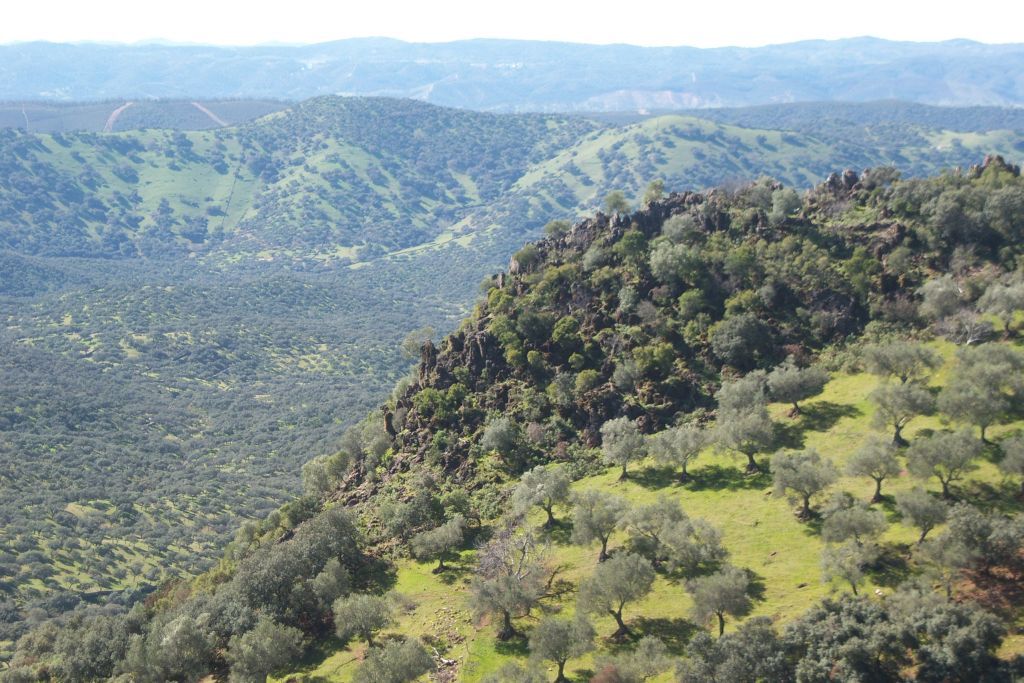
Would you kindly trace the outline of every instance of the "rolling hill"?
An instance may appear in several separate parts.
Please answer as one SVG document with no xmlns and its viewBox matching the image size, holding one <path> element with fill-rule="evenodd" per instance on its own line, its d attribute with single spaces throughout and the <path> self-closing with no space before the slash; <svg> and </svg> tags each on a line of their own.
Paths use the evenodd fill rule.
<svg viewBox="0 0 1024 683">
<path fill-rule="evenodd" d="M 623 126 L 560 115 L 501 115 L 445 109 L 417 102 L 369 98 L 318 98 L 239 126 L 197 131 L 143 130 L 41 134 L 0 130 L 0 350 L 0 493 L 0 591 L 18 607 L 8 634 L 22 632 L 24 609 L 56 615 L 81 601 L 129 600 L 170 577 L 194 575 L 209 566 L 242 520 L 261 519 L 301 489 L 301 463 L 339 450 L 344 434 L 406 371 L 398 346 L 409 331 L 426 326 L 449 331 L 471 308 L 477 285 L 550 220 L 594 209 L 612 189 L 638 199 L 650 181 L 662 177 L 672 187 L 697 189 L 728 178 L 735 188 L 768 172 L 803 190 L 838 168 L 903 162 L 910 176 L 972 162 L 993 151 L 1012 156 L 1021 136 L 1012 130 L 959 131 L 907 123 L 899 130 L 878 126 L 876 135 L 842 143 L 807 133 L 753 129 L 671 114 Z"/>
<path fill-rule="evenodd" d="M 338 450 L 303 465 L 303 495 L 242 528 L 217 565 L 195 579 L 171 582 L 135 609 L 83 607 L 42 623 L 18 643 L 9 676 L 57 680 L 101 678 L 198 679 L 209 674 L 301 681 L 425 680 L 497 681 L 604 680 L 1011 680 L 1020 674 L 1024 529 L 1020 493 L 1024 462 L 1020 325 L 1024 292 L 1018 271 L 1024 184 L 1018 167 L 992 156 L 964 172 L 903 180 L 886 167 L 833 176 L 801 196 L 771 179 L 705 192 L 648 192 L 642 208 L 551 225 L 545 238 L 518 249 L 505 272 L 487 279 L 476 304 L 451 335 L 420 345 L 420 362 L 338 442 Z"/>
</svg>

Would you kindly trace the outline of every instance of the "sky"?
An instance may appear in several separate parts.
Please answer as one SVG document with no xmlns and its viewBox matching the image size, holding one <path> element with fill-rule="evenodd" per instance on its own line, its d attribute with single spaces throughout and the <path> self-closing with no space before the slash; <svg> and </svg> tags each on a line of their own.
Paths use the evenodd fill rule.
<svg viewBox="0 0 1024 683">
<path fill-rule="evenodd" d="M 382 0 L 290 0 L 286 2 L 258 0 L 31 0 L 8 3 L 0 27 L 0 43 L 46 40 L 56 42 L 97 41 L 127 43 L 158 40 L 225 45 L 247 45 L 273 43 L 307 44 L 353 37 L 384 36 L 417 42 L 438 42 L 479 37 L 548 40 L 593 43 L 628 43 L 638 45 L 755 46 L 818 38 L 833 39 L 866 35 L 896 40 L 930 41 L 963 38 L 992 43 L 1024 42 L 1024 4 L 1010 0 L 991 0 L 976 11 L 965 11 L 964 2 L 907 0 L 757 0 L 749 3 L 732 0 L 645 0 L 641 2 L 556 0 L 421 0 L 409 2 Z"/>
</svg>

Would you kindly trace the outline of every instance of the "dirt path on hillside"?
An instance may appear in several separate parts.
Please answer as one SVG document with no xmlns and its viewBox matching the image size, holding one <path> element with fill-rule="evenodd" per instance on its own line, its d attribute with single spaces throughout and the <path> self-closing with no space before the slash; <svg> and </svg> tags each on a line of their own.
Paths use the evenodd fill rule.
<svg viewBox="0 0 1024 683">
<path fill-rule="evenodd" d="M 207 115 L 209 118 L 221 127 L 227 127 L 229 124 L 199 102 L 194 101 L 190 103 L 200 111 Z"/>
<path fill-rule="evenodd" d="M 112 132 L 115 123 L 118 118 L 125 110 L 134 105 L 134 102 L 126 102 L 126 103 L 114 110 L 109 116 L 106 122 L 103 130 L 107 133 Z"/>
</svg>

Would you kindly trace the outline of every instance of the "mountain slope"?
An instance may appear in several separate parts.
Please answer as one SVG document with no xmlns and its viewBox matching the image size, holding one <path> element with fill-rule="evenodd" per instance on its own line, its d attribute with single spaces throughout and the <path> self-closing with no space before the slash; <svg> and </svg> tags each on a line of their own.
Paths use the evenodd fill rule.
<svg viewBox="0 0 1024 683">
<path fill-rule="evenodd" d="M 870 174 L 821 186 L 791 216 L 771 218 L 771 185 L 748 186 L 731 193 L 673 195 L 634 214 L 586 220 L 521 251 L 458 331 L 437 347 L 426 345 L 419 369 L 361 429 L 365 442 L 350 441 L 352 472 L 325 489 L 328 497 L 361 510 L 368 539 L 387 547 L 397 558 L 395 586 L 406 608 L 390 631 L 393 637 L 418 637 L 438 648 L 443 676 L 465 681 L 511 680 L 501 665 L 525 660 L 526 636 L 494 637 L 499 615 L 475 622 L 479 575 L 486 570 L 482 540 L 517 522 L 549 544 L 543 555 L 550 578 L 536 612 L 521 610 L 514 627 L 531 636 L 545 615 L 578 613 L 583 590 L 572 588 L 600 568 L 594 541 L 579 547 L 570 531 L 581 519 L 570 503 L 556 507 L 557 523 L 546 527 L 541 510 L 513 523 L 517 485 L 532 466 L 560 464 L 573 474 L 575 493 L 594 490 L 637 507 L 667 499 L 720 530 L 732 561 L 754 577 L 753 602 L 740 618 L 767 617 L 781 630 L 843 585 L 821 580 L 822 552 L 836 545 L 821 533 L 821 518 L 808 522 L 793 515 L 792 499 L 772 497 L 770 477 L 739 474 L 736 453 L 718 442 L 702 452 L 688 482 L 678 482 L 678 470 L 641 455 L 631 462 L 628 481 L 594 448 L 610 437 L 601 428 L 622 415 L 648 434 L 659 434 L 676 423 L 711 427 L 717 388 L 747 370 L 772 367 L 787 354 L 825 364 L 835 373 L 820 395 L 804 403 L 800 416 L 780 402 L 769 406 L 775 432 L 758 457 L 767 460 L 776 449 L 815 448 L 842 470 L 875 428 L 876 404 L 868 395 L 886 382 L 863 371 L 865 346 L 912 334 L 929 335 L 915 314 L 903 308 L 919 285 L 939 276 L 967 238 L 981 251 L 959 281 L 979 289 L 999 271 L 996 261 L 1018 252 L 1014 236 L 943 237 L 929 200 L 970 188 L 1021 193 L 1019 173 L 996 160 L 963 176 L 890 184 Z M 569 668 L 579 680 L 587 680 L 644 635 L 663 639 L 672 655 L 696 657 L 688 642 L 704 625 L 690 617 L 693 600 L 683 579 L 702 575 L 700 568 L 678 573 L 662 567 L 652 593 L 634 602 L 631 638 L 609 637 L 616 625 L 606 613 L 595 614 L 597 655 L 582 653 Z M 409 537 L 440 520 L 412 520 L 428 486 L 442 502 L 465 490 L 484 525 L 442 572 L 431 561 L 406 559 Z M 933 483 L 902 472 L 887 483 L 882 559 L 866 565 L 861 593 L 890 595 L 904 579 L 927 574 L 925 561 L 912 548 L 918 535 L 890 497 Z M 1022 548 L 1020 502 L 995 465 L 1001 455 L 996 446 L 963 481 L 956 497 L 1015 520 L 1015 554 Z M 328 643 L 314 652 L 312 664 L 284 669 L 279 681 L 295 675 L 349 682 L 369 651 L 353 641 L 341 650 Z M 1019 564 L 990 582 L 968 570 L 958 577 L 957 591 L 981 597 L 1010 624 L 1020 624 L 1021 602 L 984 594 L 1009 590 L 1021 570 Z M 932 342 L 942 366 L 924 380 L 938 394 L 963 362 L 950 342 Z M 742 318 L 755 318 L 762 329 L 737 353 L 720 339 Z M 914 418 L 914 440 L 965 421 L 945 414 Z M 874 484 L 864 476 L 846 475 L 829 487 L 867 500 Z M 659 266 L 674 244 L 700 247 L 674 270 Z M 995 441 L 1019 433 L 1024 424 L 1020 410 L 1002 418 Z M 611 545 L 621 555 L 643 545 L 620 524 Z M 1021 653 L 1019 633 L 1002 650 L 1007 660 Z M 368 446 L 376 434 L 392 443 L 384 454 Z M 896 208 L 908 192 L 920 192 L 913 205 Z M 997 342 L 982 351 L 999 355 Z"/>
<path fill-rule="evenodd" d="M 1021 640 L 1004 636 L 1020 622 L 1022 523 L 1018 471 L 1003 466 L 1022 427 L 1018 300 L 1001 341 L 978 314 L 1003 287 L 1022 287 L 1013 272 L 1020 253 L 1024 189 L 1019 168 L 992 157 L 983 166 L 926 179 L 899 180 L 889 168 L 833 176 L 802 197 L 769 179 L 727 190 L 649 196 L 645 208 L 552 227 L 549 237 L 520 249 L 457 330 L 438 344 L 423 343 L 419 366 L 397 384 L 389 399 L 344 435 L 337 451 L 303 466 L 304 495 L 240 531 L 217 567 L 195 581 L 174 583 L 134 612 L 83 608 L 45 624 L 18 644 L 15 674 L 59 679 L 88 666 L 102 678 L 114 671 L 141 678 L 197 678 L 211 671 L 277 671 L 284 679 L 373 680 L 372 666 L 424 663 L 398 680 L 416 680 L 432 661 L 443 680 L 510 680 L 502 664 L 527 664 L 542 619 L 590 611 L 597 631 L 594 656 L 583 650 L 568 658 L 577 679 L 626 668 L 639 636 L 656 636 L 670 658 L 650 675 L 668 676 L 677 662 L 698 681 L 705 666 L 718 673 L 762 664 L 731 660 L 705 632 L 714 611 L 691 612 L 700 583 L 727 570 L 743 579 L 742 597 L 719 609 L 733 652 L 768 652 L 783 681 L 817 669 L 884 680 L 1012 676 Z M 886 405 L 874 389 L 940 394 L 937 414 L 925 406 L 899 419 L 912 446 L 895 449 L 881 499 L 859 505 L 873 487 L 866 476 L 838 475 L 872 430 L 891 444 L 893 423 L 871 420 Z M 585 514 L 586 497 L 555 505 L 556 522 L 544 528 L 520 488 L 528 471 L 561 465 L 576 492 L 599 491 L 596 504 L 621 497 L 624 508 L 666 500 L 669 528 L 611 511 L 611 526 Z M 641 583 L 618 632 L 587 579 L 631 554 Z M 929 529 L 939 548 L 970 543 L 967 555 L 936 558 L 923 552 L 901 496 L 918 485 L 949 514 L 949 524 Z M 948 488 L 917 463 L 948 425 L 970 446 L 969 468 Z M 1006 401 L 983 444 L 977 417 L 945 399 L 971 368 L 988 368 L 978 397 Z M 646 461 L 642 450 L 675 458 L 675 429 L 694 429 L 707 440 L 686 482 L 677 465 Z M 776 377 L 808 365 L 832 372 L 801 400 L 781 402 Z M 809 447 L 830 463 L 807 494 L 804 479 L 777 480 L 786 460 L 818 462 Z M 355 637 L 345 633 L 356 605 L 391 614 Z M 862 657 L 864 624 L 891 637 L 883 660 Z M 297 643 L 288 655 L 255 662 L 245 654 L 288 639 Z M 977 340 L 956 354 L 950 341 L 918 343 L 940 333 L 960 342 L 963 324 Z M 605 525 L 612 558 L 602 564 L 590 526 Z M 838 513 L 867 516 L 851 535 L 832 524 Z M 420 639 L 431 648 L 417 657 L 399 657 L 393 647 L 404 641 L 418 653 Z M 912 359 L 910 370 L 873 361 L 882 353 Z M 438 552 L 425 541 L 454 528 L 459 533 Z M 825 553 L 852 555 L 854 564 L 821 563 Z M 785 489 L 804 494 L 810 510 L 800 511 Z M 101 643 L 81 644 L 89 633 L 110 633 Z M 282 664 L 307 645 L 305 663 Z"/>
<path fill-rule="evenodd" d="M 548 220 L 589 210 L 616 188 L 636 198 L 657 175 L 694 190 L 724 174 L 739 183 L 771 170 L 799 187 L 825 175 L 831 157 L 856 165 L 887 162 L 900 137 L 880 134 L 882 144 L 849 146 L 849 157 L 815 136 L 734 127 L 670 116 L 623 127 L 564 117 L 478 114 L 385 99 L 322 98 L 237 128 L 193 132 L 145 131 L 105 134 L 34 135 L 4 132 L 0 267 L 0 396 L 0 589 L 22 609 L 35 605 L 54 616 L 81 598 L 106 601 L 109 592 L 144 590 L 168 576 L 192 574 L 207 566 L 240 521 L 260 518 L 300 490 L 302 462 L 337 451 L 345 430 L 383 397 L 406 368 L 397 348 L 407 332 L 426 325 L 448 331 L 470 310 L 480 279 L 500 268 L 527 237 L 537 236 Z M 983 150 L 1012 148 L 1016 134 L 996 130 L 963 137 L 964 144 L 933 151 L 933 137 L 951 135 L 923 128 L 900 153 L 922 170 L 978 159 Z M 644 401 L 652 406 L 683 387 L 662 387 Z M 757 206 L 768 213 L 770 189 L 762 184 Z"/>
<path fill-rule="evenodd" d="M 492 201 L 534 164 L 595 127 L 579 119 L 534 116 L 504 117 L 443 109 L 410 102 L 338 98 L 305 102 L 260 122 L 221 132 L 144 131 L 97 137 L 86 133 L 36 137 L 8 130 L 3 132 L 5 189 L 0 196 L 0 213 L 6 222 L 2 244 L 19 252 L 63 256 L 131 256 L 137 253 L 161 259 L 217 246 L 218 251 L 253 256 L 261 252 L 307 259 L 318 249 L 352 250 L 372 245 L 371 253 L 411 246 L 435 236 L 440 227 L 458 220 L 468 207 Z"/>
</svg>

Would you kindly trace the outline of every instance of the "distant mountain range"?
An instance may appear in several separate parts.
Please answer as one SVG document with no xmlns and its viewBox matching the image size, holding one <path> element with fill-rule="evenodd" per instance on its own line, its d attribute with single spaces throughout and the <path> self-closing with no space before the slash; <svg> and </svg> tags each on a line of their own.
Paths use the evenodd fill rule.
<svg viewBox="0 0 1024 683">
<path fill-rule="evenodd" d="M 608 111 L 669 110 L 811 101 L 863 101 L 893 99 L 940 105 L 1024 106 L 1024 44 L 989 45 L 960 40 L 937 43 L 894 42 L 871 38 L 802 42 L 755 48 L 646 47 L 501 40 L 476 40 L 431 44 L 416 44 L 373 37 L 297 47 L 280 46 L 240 47 L 26 43 L 0 46 L 0 99 L 50 101 L 117 98 L 272 98 L 296 100 L 329 93 L 408 97 L 443 105 L 490 111 Z"/>
</svg>

